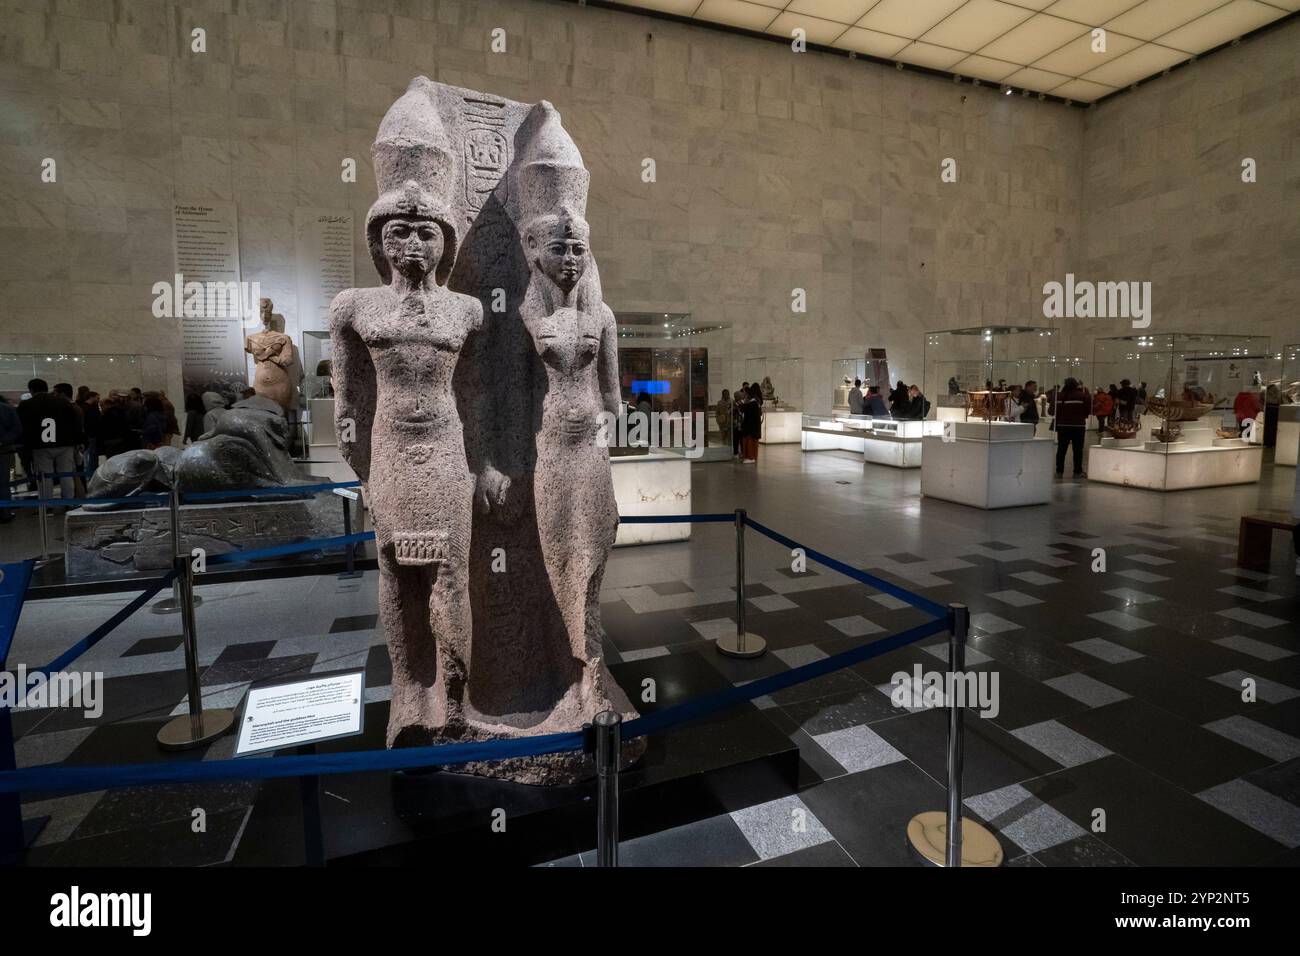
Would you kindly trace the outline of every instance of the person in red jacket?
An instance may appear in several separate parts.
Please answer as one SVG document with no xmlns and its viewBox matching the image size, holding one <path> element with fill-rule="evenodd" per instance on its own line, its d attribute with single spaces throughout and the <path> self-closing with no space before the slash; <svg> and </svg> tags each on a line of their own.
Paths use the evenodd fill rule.
<svg viewBox="0 0 1300 956">
<path fill-rule="evenodd" d="M 1064 478 L 1064 465 L 1067 447 L 1072 448 L 1073 477 L 1077 478 L 1084 477 L 1083 464 L 1084 440 L 1088 416 L 1093 404 L 1088 392 L 1074 377 L 1066 379 L 1056 399 L 1056 414 L 1054 425 L 1057 432 L 1056 475 L 1058 479 Z"/>
<path fill-rule="evenodd" d="M 1243 429 L 1247 421 L 1253 422 L 1262 409 L 1261 403 L 1258 394 L 1252 391 L 1241 391 L 1236 397 L 1233 408 L 1239 429 Z"/>
<path fill-rule="evenodd" d="M 1114 401 L 1108 392 L 1099 387 L 1092 401 L 1092 414 L 1097 417 L 1099 434 L 1104 430 L 1114 409 Z"/>
</svg>

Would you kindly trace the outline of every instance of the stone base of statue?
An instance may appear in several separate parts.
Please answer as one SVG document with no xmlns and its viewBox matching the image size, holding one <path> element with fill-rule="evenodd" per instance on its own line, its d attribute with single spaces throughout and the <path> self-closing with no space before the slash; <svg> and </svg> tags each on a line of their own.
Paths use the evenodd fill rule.
<svg viewBox="0 0 1300 956">
<path fill-rule="evenodd" d="M 208 555 L 265 548 L 344 534 L 341 510 L 333 496 L 316 496 L 309 498 L 204 503 L 181 506 L 181 549 L 185 554 L 202 547 Z M 172 546 L 169 508 L 157 508 L 104 511 L 73 510 L 65 516 L 66 566 L 68 577 L 104 577 L 170 569 Z"/>
</svg>

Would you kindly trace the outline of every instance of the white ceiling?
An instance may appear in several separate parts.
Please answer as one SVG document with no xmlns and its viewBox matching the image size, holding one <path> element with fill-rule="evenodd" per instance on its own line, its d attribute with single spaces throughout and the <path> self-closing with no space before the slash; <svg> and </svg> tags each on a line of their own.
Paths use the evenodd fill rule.
<svg viewBox="0 0 1300 956">
<path fill-rule="evenodd" d="M 796 28 L 805 29 L 808 42 L 819 44 L 1089 103 L 1300 9 L 1300 0 L 618 0 L 625 5 L 787 37 Z M 1091 31 L 1098 26 L 1106 30 L 1106 52 L 1093 52 Z"/>
</svg>

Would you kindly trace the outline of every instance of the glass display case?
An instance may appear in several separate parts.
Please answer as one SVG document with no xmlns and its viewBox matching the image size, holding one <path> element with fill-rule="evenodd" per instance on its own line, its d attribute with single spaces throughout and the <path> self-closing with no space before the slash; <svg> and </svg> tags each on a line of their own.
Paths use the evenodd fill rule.
<svg viewBox="0 0 1300 956">
<path fill-rule="evenodd" d="M 1278 386 L 1278 407 L 1270 412 L 1276 414 L 1276 423 L 1274 437 L 1274 465 L 1296 466 L 1300 453 L 1300 344 L 1288 344 L 1280 350 L 1281 371 Z"/>
<path fill-rule="evenodd" d="M 302 387 L 304 399 L 332 398 L 334 394 L 332 379 L 332 346 L 330 333 L 326 331 L 304 331 L 301 350 L 303 368 L 305 373 Z"/>
<path fill-rule="evenodd" d="M 50 387 L 64 381 L 76 388 L 84 384 L 104 397 L 114 390 L 125 391 L 138 387 L 142 391 L 166 391 L 166 363 L 161 356 L 142 354 L 49 353 L 0 353 L 0 391 L 15 405 L 27 391 L 27 382 L 35 377 L 45 380 Z"/>
<path fill-rule="evenodd" d="M 1054 352 L 1060 331 L 1048 326 L 987 325 L 967 328 L 926 332 L 924 348 L 924 376 L 921 391 L 927 417 L 964 424 L 963 433 L 971 433 L 971 424 L 982 424 L 986 433 L 1018 434 L 1021 430 L 989 429 L 989 425 L 1029 423 L 1032 427 L 1046 412 L 1045 394 L 1071 360 Z M 1022 393 L 1025 385 L 1034 384 L 1034 412 L 1027 411 Z M 913 399 L 910 418 L 921 413 L 921 406 Z"/>
<path fill-rule="evenodd" d="M 1091 480 L 1166 491 L 1258 481 L 1262 459 L 1262 428 L 1253 416 L 1237 420 L 1239 394 L 1254 395 L 1263 411 L 1264 373 L 1275 359 L 1265 336 L 1200 333 L 1162 333 L 1100 338 L 1095 341 L 1092 367 L 1086 385 L 1092 394 L 1096 425 L 1100 443 L 1089 452 L 1088 476 Z"/>
<path fill-rule="evenodd" d="M 848 395 L 855 380 L 865 380 L 867 376 L 867 363 L 865 357 L 832 360 L 831 367 L 832 399 L 831 403 L 832 413 L 848 413 L 850 409 Z"/>
<path fill-rule="evenodd" d="M 628 409 L 683 416 L 692 426 L 661 428 L 647 442 L 658 450 L 689 455 L 699 460 L 730 460 L 734 441 L 729 426 L 726 434 L 721 433 L 717 406 L 725 388 L 729 395 L 740 381 L 732 382 L 732 333 L 730 325 L 694 322 L 688 313 L 617 313 L 620 394 Z M 611 448 L 611 454 L 628 453 L 622 441 Z M 636 446 L 647 447 L 633 431 L 626 430 Z M 721 423 L 729 425 L 730 415 L 723 413 Z"/>
<path fill-rule="evenodd" d="M 1281 366 L 1279 386 L 1281 404 L 1300 404 L 1300 343 L 1285 345 L 1281 351 Z"/>
<path fill-rule="evenodd" d="M 745 360 L 742 378 L 751 383 L 758 383 L 764 391 L 764 407 L 795 411 L 802 407 L 803 387 L 803 359 L 798 357 L 788 358 L 752 357 Z"/>
<path fill-rule="evenodd" d="M 305 431 L 310 448 L 309 455 L 314 457 L 326 454 L 324 450 L 336 444 L 334 413 L 334 391 L 332 381 L 332 343 L 328 331 L 303 331 L 300 354 L 304 375 L 302 386 L 303 404 L 306 410 Z"/>
</svg>

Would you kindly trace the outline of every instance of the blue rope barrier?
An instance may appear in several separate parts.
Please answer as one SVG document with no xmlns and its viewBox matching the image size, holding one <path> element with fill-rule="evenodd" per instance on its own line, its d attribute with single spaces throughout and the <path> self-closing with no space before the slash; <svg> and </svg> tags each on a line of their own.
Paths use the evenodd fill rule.
<svg viewBox="0 0 1300 956">
<path fill-rule="evenodd" d="M 946 614 L 944 619 L 930 621 L 894 635 L 773 675 L 633 719 L 623 726 L 622 734 L 625 739 L 648 735 L 685 722 L 691 721 L 738 703 L 778 691 L 879 656 L 948 629 Z"/>
<path fill-rule="evenodd" d="M 583 750 L 585 737 L 581 731 L 511 739 L 426 747 L 263 758 L 97 766 L 72 766 L 49 764 L 14 771 L 0 772 L 0 793 L 27 791 L 82 791 L 166 783 L 232 780 L 257 780 L 284 777 L 412 769 Z"/>
<path fill-rule="evenodd" d="M 734 514 L 692 514 L 690 515 L 637 515 L 619 516 L 619 524 L 691 523 L 734 522 L 735 518 Z"/>
<path fill-rule="evenodd" d="M 263 779 L 420 768 L 582 750 L 586 741 L 582 731 L 511 739 L 427 747 L 264 758 L 250 761 L 237 758 L 209 761 L 130 765 L 72 766 L 49 764 L 0 773 L 0 793 L 27 791 L 82 791 L 165 783 Z M 936 620 L 840 654 L 634 719 L 623 726 L 625 741 L 694 720 L 722 709 L 873 658 L 947 629 L 947 620 Z"/>
<path fill-rule="evenodd" d="M 337 549 L 351 544 L 374 539 L 375 534 L 372 530 L 353 534 L 322 539 L 312 539 L 305 541 L 249 551 L 232 551 L 211 555 L 206 558 L 207 564 L 243 563 L 267 558 L 312 551 Z"/>
<path fill-rule="evenodd" d="M 747 517 L 745 523 L 767 537 L 791 549 L 798 548 L 815 561 L 844 575 L 897 598 L 919 609 L 936 616 L 946 618 L 947 609 L 941 605 L 928 599 L 915 594 L 897 585 L 850 566 L 836 559 L 801 544 Z"/>
<path fill-rule="evenodd" d="M 20 562 L 0 564 L 3 574 L 0 578 L 0 670 L 4 667 L 11 644 L 17 629 L 17 625 L 35 563 L 35 559 L 27 559 Z"/>
<path fill-rule="evenodd" d="M 227 491 L 191 492 L 182 495 L 182 502 L 193 501 L 209 501 L 230 498 L 256 497 L 282 495 L 299 495 L 340 488 L 360 487 L 362 483 L 356 480 L 346 482 L 277 486 Z"/>
<path fill-rule="evenodd" d="M 169 501 L 166 494 L 149 493 L 125 497 L 25 499 L 12 499 L 5 502 L 1 507 L 6 510 L 10 508 L 38 508 L 43 505 L 47 507 L 77 507 L 89 505 L 124 504 L 151 504 L 155 506 L 163 506 Z"/>
<path fill-rule="evenodd" d="M 181 781 L 248 779 L 402 769 L 493 760 L 583 749 L 584 734 L 575 732 L 515 739 L 382 751 L 270 758 L 253 762 L 230 760 L 180 764 L 71 767 L 54 764 L 0 773 L 0 793 L 28 790 L 84 790 Z M 947 611 L 944 607 L 806 547 L 804 553 L 826 566 L 934 614 L 936 619 L 889 637 L 838 654 L 629 721 L 623 730 L 626 739 L 647 735 L 868 660 L 947 629 Z M 136 597 L 91 634 L 37 672 L 47 674 L 62 669 L 98 643 L 172 581 L 176 572 L 170 572 L 151 588 Z M 374 538 L 374 531 L 242 552 L 229 552 L 208 558 L 211 563 L 242 563 L 263 558 L 343 546 Z M 672 516 L 628 516 L 627 523 L 734 522 L 734 513 Z M 745 523 L 789 548 L 804 547 L 747 517 Z M 354 486 L 357 482 L 329 486 Z"/>
<path fill-rule="evenodd" d="M 175 572 L 168 572 L 160 582 L 142 593 L 118 611 L 89 635 L 70 648 L 57 658 L 43 667 L 29 670 L 28 674 L 37 673 L 49 674 L 63 669 L 110 634 L 114 629 L 165 588 L 170 586 L 172 580 L 175 576 Z"/>
</svg>

